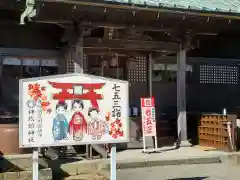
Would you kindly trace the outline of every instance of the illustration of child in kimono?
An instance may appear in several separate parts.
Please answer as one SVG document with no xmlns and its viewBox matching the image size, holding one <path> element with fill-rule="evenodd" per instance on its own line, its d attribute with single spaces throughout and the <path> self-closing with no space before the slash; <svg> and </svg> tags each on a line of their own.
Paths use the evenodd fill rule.
<svg viewBox="0 0 240 180">
<path fill-rule="evenodd" d="M 71 136 L 72 136 L 74 141 L 81 141 L 83 138 L 84 134 L 88 133 L 87 132 L 87 123 L 85 118 L 83 114 L 82 113 L 83 108 L 84 110 L 84 105 L 82 100 L 78 99 L 75 99 L 72 103 L 72 109 L 74 112 L 74 113 L 72 117 L 70 122 L 69 123 L 69 132 Z"/>
<path fill-rule="evenodd" d="M 89 129 L 89 134 L 92 135 L 92 139 L 95 140 L 100 140 L 104 134 L 105 132 L 106 134 L 106 124 L 101 119 L 99 115 L 99 110 L 96 108 L 90 108 L 88 114 L 89 118 L 90 116 L 90 121 L 88 131 Z"/>
<path fill-rule="evenodd" d="M 68 126 L 68 122 L 64 114 L 66 111 L 68 106 L 66 102 L 64 101 L 59 101 L 56 106 L 56 116 L 53 120 L 52 131 L 53 137 L 55 141 L 60 140 L 67 139 Z"/>
</svg>

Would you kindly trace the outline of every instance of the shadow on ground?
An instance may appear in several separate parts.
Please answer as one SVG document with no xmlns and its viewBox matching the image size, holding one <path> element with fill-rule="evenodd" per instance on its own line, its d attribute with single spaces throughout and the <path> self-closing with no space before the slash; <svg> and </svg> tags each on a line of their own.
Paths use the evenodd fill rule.
<svg viewBox="0 0 240 180">
<path fill-rule="evenodd" d="M 203 180 L 209 178 L 207 177 L 190 177 L 188 178 L 179 178 L 167 179 L 170 180 Z"/>
<path fill-rule="evenodd" d="M 9 172 L 13 171 L 16 172 L 22 171 L 24 170 L 20 168 L 6 159 L 2 157 L 0 159 L 0 173 Z"/>
<path fill-rule="evenodd" d="M 47 165 L 47 167 L 52 169 L 53 180 L 58 180 L 62 178 L 70 176 L 70 174 L 69 174 L 62 169 L 61 166 L 61 165 L 65 164 L 70 163 L 81 161 L 81 159 L 77 158 L 79 159 L 73 158 L 65 158 L 63 159 L 53 160 L 43 159 L 46 161 Z"/>
<path fill-rule="evenodd" d="M 81 161 L 81 159 L 77 158 L 67 158 L 54 160 L 50 160 L 46 158 L 40 158 L 39 161 L 39 169 L 44 169 L 51 168 L 52 170 L 52 174 L 53 180 L 59 180 L 65 177 L 71 176 L 61 168 L 61 165 L 69 163 Z M 3 157 L 0 157 L 0 173 L 13 172 L 20 172 L 28 170 L 31 170 L 32 160 L 31 158 L 26 159 L 22 160 L 9 160 Z"/>
<path fill-rule="evenodd" d="M 172 151 L 178 149 L 178 147 L 169 147 L 169 148 L 161 150 L 160 152 Z"/>
</svg>

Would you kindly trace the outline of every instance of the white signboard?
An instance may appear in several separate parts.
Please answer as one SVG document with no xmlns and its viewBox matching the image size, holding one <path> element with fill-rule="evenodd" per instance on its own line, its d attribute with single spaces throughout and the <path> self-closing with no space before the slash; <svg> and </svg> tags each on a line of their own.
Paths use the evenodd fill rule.
<svg viewBox="0 0 240 180">
<path fill-rule="evenodd" d="M 154 98 L 141 98 L 141 104 L 142 118 L 142 122 L 143 136 L 156 136 L 156 126 L 155 113 L 155 109 Z"/>
<path fill-rule="evenodd" d="M 143 152 L 146 152 L 146 137 L 154 137 L 155 139 L 155 145 L 154 149 L 157 150 L 157 140 L 156 125 L 155 108 L 155 102 L 153 97 L 148 97 L 150 98 L 141 98 L 141 105 L 142 119 L 142 123 L 143 141 Z"/>
<path fill-rule="evenodd" d="M 24 79 L 20 80 L 19 87 L 19 98 L 20 102 L 19 109 L 19 129 L 20 147 L 24 148 L 33 147 L 59 146 L 70 145 L 93 144 L 120 143 L 128 142 L 129 138 L 128 103 L 128 82 L 113 79 L 74 73 L 76 74 L 68 74 L 35 78 Z"/>
</svg>

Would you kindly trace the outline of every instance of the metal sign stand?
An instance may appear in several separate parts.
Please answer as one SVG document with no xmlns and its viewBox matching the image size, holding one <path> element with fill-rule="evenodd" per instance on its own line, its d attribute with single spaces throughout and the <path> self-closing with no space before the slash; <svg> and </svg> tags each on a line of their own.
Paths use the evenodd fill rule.
<svg viewBox="0 0 240 180">
<path fill-rule="evenodd" d="M 155 128 L 155 134 L 154 139 L 154 143 L 155 147 L 154 145 L 154 151 L 157 152 L 158 150 L 158 144 L 157 140 L 158 142 L 157 137 L 157 129 Z M 156 119 L 156 115 L 154 114 L 155 119 L 154 117 L 155 127 L 157 125 Z M 155 113 L 155 107 L 152 109 L 154 109 L 154 113 Z M 153 114 L 153 111 L 152 112 Z"/>
<path fill-rule="evenodd" d="M 154 148 L 156 153 L 158 149 L 157 136 L 156 134 L 154 138 L 155 138 L 155 147 Z"/>
<path fill-rule="evenodd" d="M 32 158 L 33 162 L 32 166 L 33 164 L 32 169 L 32 179 L 34 180 L 38 180 L 39 178 L 39 172 L 38 174 L 39 170 L 39 152 L 38 148 L 33 148 L 33 154 Z"/>
<path fill-rule="evenodd" d="M 151 136 L 154 137 L 154 147 L 153 152 L 157 152 L 158 150 L 157 137 L 158 136 Z M 146 146 L 146 139 L 144 135 L 143 136 L 143 151 L 141 152 L 146 153 L 151 153 L 146 150 L 147 149 Z"/>
<path fill-rule="evenodd" d="M 111 176 L 110 180 L 114 180 L 118 179 L 116 177 L 116 170 L 117 172 L 116 167 L 116 144 L 111 144 L 111 149 L 110 164 L 110 174 L 111 172 L 110 176 Z"/>
<path fill-rule="evenodd" d="M 143 151 L 141 152 L 146 153 L 146 140 L 144 134 L 143 135 Z"/>
<path fill-rule="evenodd" d="M 116 159 L 116 144 L 111 144 L 111 154 L 110 159 L 111 157 L 110 162 L 110 172 L 111 172 L 110 176 L 110 180 L 115 180 L 117 179 L 116 175 L 117 177 L 116 173 L 117 169 L 116 171 L 116 162 L 117 164 Z M 119 79 L 119 65 L 117 53 L 116 55 L 115 53 L 117 64 L 116 78 Z"/>
</svg>

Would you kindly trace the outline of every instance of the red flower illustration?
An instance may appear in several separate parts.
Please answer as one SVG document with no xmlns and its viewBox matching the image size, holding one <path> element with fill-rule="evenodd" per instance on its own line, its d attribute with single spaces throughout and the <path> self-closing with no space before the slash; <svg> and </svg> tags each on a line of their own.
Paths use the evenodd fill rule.
<svg viewBox="0 0 240 180">
<path fill-rule="evenodd" d="M 119 138 L 118 137 L 116 133 L 114 133 L 113 135 L 112 133 L 112 137 L 115 139 Z"/>
<path fill-rule="evenodd" d="M 111 123 L 111 128 L 115 128 L 115 123 Z"/>
<path fill-rule="evenodd" d="M 41 102 L 41 105 L 44 106 L 49 106 L 51 104 L 48 102 Z"/>
<path fill-rule="evenodd" d="M 31 84 L 28 85 L 28 90 L 32 90 L 33 89 L 33 85 Z"/>
<path fill-rule="evenodd" d="M 122 127 L 122 123 L 121 123 L 120 119 L 116 119 L 115 123 L 117 124 L 120 129 Z"/>
<path fill-rule="evenodd" d="M 115 139 L 119 138 L 117 137 L 122 137 L 124 134 L 123 130 L 121 129 L 122 125 L 122 123 L 120 119 L 119 119 L 115 120 L 115 121 L 111 123 L 111 128 L 109 134 Z"/>
<path fill-rule="evenodd" d="M 46 112 L 51 113 L 52 110 L 50 108 L 46 108 L 51 104 L 49 103 L 51 102 L 47 101 L 47 97 L 48 96 L 44 95 L 44 92 L 46 91 L 46 87 L 44 86 L 42 86 L 38 83 L 34 83 L 36 84 L 29 84 L 28 87 L 28 95 L 35 101 L 41 100 L 41 104 L 43 112 L 44 111 L 48 111 Z"/>
<path fill-rule="evenodd" d="M 105 117 L 106 121 L 109 121 L 110 119 L 110 112 L 108 112 Z"/>
</svg>

